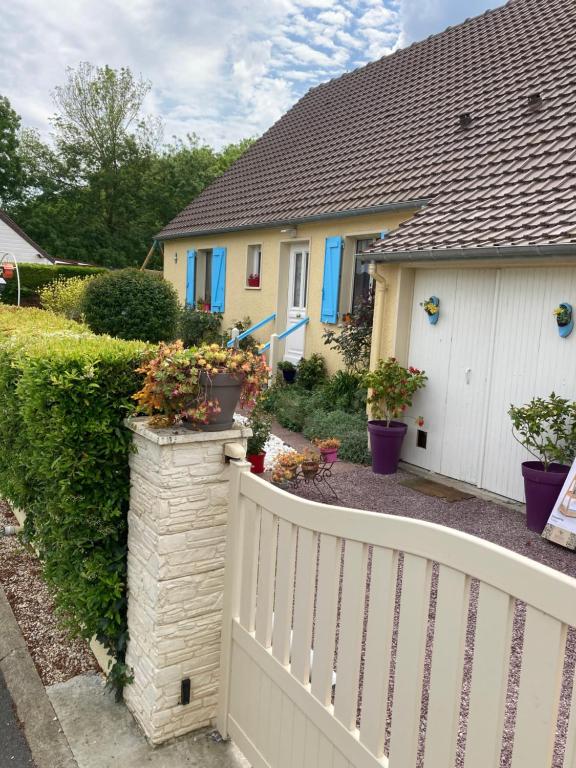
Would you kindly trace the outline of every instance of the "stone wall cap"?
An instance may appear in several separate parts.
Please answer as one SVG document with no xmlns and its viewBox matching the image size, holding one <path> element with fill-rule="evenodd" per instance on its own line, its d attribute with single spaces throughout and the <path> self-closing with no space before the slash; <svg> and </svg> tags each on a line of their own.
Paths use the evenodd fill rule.
<svg viewBox="0 0 576 768">
<path fill-rule="evenodd" d="M 155 429 L 148 427 L 148 416 L 125 419 L 125 424 L 128 429 L 158 445 L 188 444 L 192 443 L 222 441 L 228 442 L 252 436 L 252 429 L 240 424 L 235 424 L 233 428 L 226 430 L 209 432 L 203 431 L 195 431 L 181 427 Z"/>
</svg>

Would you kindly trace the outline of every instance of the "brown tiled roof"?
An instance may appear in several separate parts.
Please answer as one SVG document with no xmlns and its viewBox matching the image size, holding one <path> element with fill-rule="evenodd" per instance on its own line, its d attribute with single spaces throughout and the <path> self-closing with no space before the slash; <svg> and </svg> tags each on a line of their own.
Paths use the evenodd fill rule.
<svg viewBox="0 0 576 768">
<path fill-rule="evenodd" d="M 384 241 L 386 251 L 576 242 L 576 0 L 512 0 L 506 5 L 311 90 L 226 173 L 201 194 L 162 231 L 161 237 L 297 221 L 313 217 L 426 199 L 430 202 Z M 542 104 L 531 107 L 527 101 L 530 94 L 541 94 Z M 460 127 L 459 116 L 468 112 L 473 119 L 468 127 Z"/>
</svg>

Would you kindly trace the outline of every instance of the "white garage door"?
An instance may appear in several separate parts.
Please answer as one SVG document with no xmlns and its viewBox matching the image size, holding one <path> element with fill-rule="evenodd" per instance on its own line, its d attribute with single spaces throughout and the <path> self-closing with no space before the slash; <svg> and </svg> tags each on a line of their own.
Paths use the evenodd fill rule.
<svg viewBox="0 0 576 768">
<path fill-rule="evenodd" d="M 559 337 L 552 311 L 562 300 L 576 305 L 576 268 L 550 269 L 519 269 L 421 270 L 416 273 L 413 303 L 409 364 L 425 369 L 429 377 L 427 387 L 416 395 L 408 420 L 409 427 L 403 457 L 407 461 L 439 473 L 477 485 L 510 498 L 524 500 L 520 463 L 529 456 L 514 440 L 507 412 L 511 403 L 520 404 L 537 395 L 546 396 L 555 391 L 563 396 L 576 399 L 576 332 L 566 340 Z M 440 297 L 441 313 L 437 326 L 430 325 L 420 303 L 432 295 Z M 417 445 L 418 429 L 415 418 L 424 417 L 425 449 Z"/>
</svg>

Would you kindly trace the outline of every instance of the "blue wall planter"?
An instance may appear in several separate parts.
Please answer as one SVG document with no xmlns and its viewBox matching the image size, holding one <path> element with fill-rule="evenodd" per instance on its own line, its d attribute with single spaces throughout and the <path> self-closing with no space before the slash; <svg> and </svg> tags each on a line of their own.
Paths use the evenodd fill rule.
<svg viewBox="0 0 576 768">
<path fill-rule="evenodd" d="M 426 313 L 428 318 L 428 322 L 432 325 L 437 324 L 439 317 L 440 312 L 439 308 L 440 302 L 439 298 L 435 296 L 431 296 L 424 304 L 431 304 L 438 308 L 437 312 L 433 314 Z"/>
<path fill-rule="evenodd" d="M 565 338 L 569 336 L 574 328 L 573 311 L 572 305 L 566 302 L 558 304 L 560 309 L 564 310 L 563 322 L 561 325 L 561 316 L 557 314 L 556 318 L 558 326 L 558 332 L 561 337 Z"/>
</svg>

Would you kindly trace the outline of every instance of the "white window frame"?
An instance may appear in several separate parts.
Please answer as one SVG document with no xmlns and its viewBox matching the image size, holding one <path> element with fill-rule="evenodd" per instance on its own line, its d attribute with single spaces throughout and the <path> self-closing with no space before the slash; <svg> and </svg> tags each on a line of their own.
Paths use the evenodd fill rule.
<svg viewBox="0 0 576 768">
<path fill-rule="evenodd" d="M 245 288 L 251 290 L 260 290 L 262 285 L 262 245 L 257 243 L 248 245 L 247 250 L 246 267 Z M 251 274 L 257 274 L 259 278 L 259 282 L 258 286 L 249 286 L 249 278 Z"/>
</svg>

